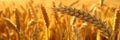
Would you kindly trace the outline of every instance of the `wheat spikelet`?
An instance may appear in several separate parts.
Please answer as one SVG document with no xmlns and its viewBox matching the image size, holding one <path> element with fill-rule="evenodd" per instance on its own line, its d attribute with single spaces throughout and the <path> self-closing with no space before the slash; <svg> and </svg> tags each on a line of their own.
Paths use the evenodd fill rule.
<svg viewBox="0 0 120 40">
<path fill-rule="evenodd" d="M 97 16 L 92 15 L 85 11 L 80 10 L 78 9 L 65 6 L 61 6 L 61 4 L 59 7 L 53 8 L 55 11 L 59 11 L 65 13 L 69 15 L 74 16 L 81 18 L 81 19 L 91 23 L 95 25 L 96 27 L 97 25 L 97 28 L 105 32 L 102 32 L 106 35 L 110 35 L 111 31 L 111 29 L 106 27 L 110 26 L 108 25 L 99 18 L 95 17 Z M 107 29 L 109 30 L 106 30 Z"/>
</svg>

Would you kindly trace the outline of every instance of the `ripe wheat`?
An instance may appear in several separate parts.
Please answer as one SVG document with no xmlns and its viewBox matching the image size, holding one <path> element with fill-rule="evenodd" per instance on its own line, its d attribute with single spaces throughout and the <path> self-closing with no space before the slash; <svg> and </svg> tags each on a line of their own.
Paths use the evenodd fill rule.
<svg viewBox="0 0 120 40">
<path fill-rule="evenodd" d="M 103 31 L 102 33 L 107 36 L 110 36 L 111 30 L 111 28 L 107 28 L 110 26 L 108 25 L 99 18 L 98 18 L 94 15 L 89 14 L 87 11 L 80 10 L 76 8 L 69 7 L 65 6 L 61 6 L 61 5 L 58 7 L 52 8 L 56 11 L 59 11 L 65 13 L 69 15 L 74 16 L 81 18 L 81 19 L 93 24 L 96 26 L 97 26 L 97 28 Z"/>
</svg>

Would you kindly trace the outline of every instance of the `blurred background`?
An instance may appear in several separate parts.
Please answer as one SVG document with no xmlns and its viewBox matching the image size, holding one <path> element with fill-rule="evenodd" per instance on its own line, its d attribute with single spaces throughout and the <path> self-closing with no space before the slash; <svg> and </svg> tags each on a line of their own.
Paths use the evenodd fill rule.
<svg viewBox="0 0 120 40">
<path fill-rule="evenodd" d="M 120 35 L 119 31 L 120 23 L 120 16 L 119 18 L 120 10 L 120 0 L 0 0 L 0 40 L 120 40 Z M 109 25 L 111 29 L 109 30 L 112 30 L 111 33 L 108 33 L 112 36 L 105 35 L 101 33 L 102 29 L 96 28 L 95 24 L 93 23 L 89 23 L 89 22 L 77 17 L 68 15 L 66 14 L 62 14 L 65 12 L 58 12 L 53 10 L 54 6 L 59 7 L 60 4 L 64 6 L 72 7 L 73 8 L 77 8 L 84 11 L 87 11 L 89 14 L 94 15 L 98 18 L 99 18 L 106 23 L 109 24 Z M 108 30 L 110 29 L 105 29 Z M 108 32 L 103 32 L 106 33 Z M 113 39 L 110 39 L 111 38 Z"/>
</svg>

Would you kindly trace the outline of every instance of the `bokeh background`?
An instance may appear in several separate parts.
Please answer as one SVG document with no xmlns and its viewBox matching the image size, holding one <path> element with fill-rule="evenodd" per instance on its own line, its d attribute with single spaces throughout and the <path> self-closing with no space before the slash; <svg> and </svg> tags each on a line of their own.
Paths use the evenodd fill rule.
<svg viewBox="0 0 120 40">
<path fill-rule="evenodd" d="M 92 15 L 94 15 L 106 22 L 108 25 L 109 23 L 113 31 L 112 33 L 115 34 L 114 39 L 112 39 L 113 40 L 120 40 L 119 27 L 120 27 L 119 23 L 120 24 L 119 18 L 120 16 L 115 16 L 116 13 L 120 14 L 119 10 L 120 12 L 120 0 L 0 0 L 0 40 L 108 40 L 112 40 L 110 39 L 109 38 L 109 36 L 103 35 L 101 34 L 101 30 L 97 28 L 96 27 L 94 24 L 88 22 L 81 19 L 82 18 L 75 17 L 65 14 L 62 13 L 64 12 L 58 12 L 53 10 L 54 6 L 59 7 L 60 3 L 62 5 L 71 7 L 80 9 L 81 10 L 89 12 Z M 114 21 L 117 19 L 117 22 Z M 116 26 L 114 25 L 117 24 Z M 116 33 L 113 32 L 115 31 Z"/>
</svg>

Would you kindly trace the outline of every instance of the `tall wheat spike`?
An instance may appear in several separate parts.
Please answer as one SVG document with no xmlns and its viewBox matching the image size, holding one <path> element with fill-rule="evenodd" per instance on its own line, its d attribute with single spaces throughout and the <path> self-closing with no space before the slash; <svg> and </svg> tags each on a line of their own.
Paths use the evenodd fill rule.
<svg viewBox="0 0 120 40">
<path fill-rule="evenodd" d="M 16 25 L 18 29 L 19 31 L 20 29 L 20 24 L 19 13 L 17 8 L 15 8 L 15 15 L 16 21 Z"/>
<path fill-rule="evenodd" d="M 111 28 L 109 28 L 109 25 L 104 22 L 99 18 L 98 18 L 94 15 L 92 15 L 85 11 L 80 10 L 75 8 L 64 6 L 59 5 L 61 6 L 54 8 L 52 8 L 56 11 L 59 11 L 65 13 L 69 15 L 74 16 L 81 18 L 81 19 L 93 24 L 96 26 L 97 26 L 97 28 L 103 31 L 102 33 L 107 36 L 110 36 L 111 34 Z"/>
<path fill-rule="evenodd" d="M 45 8 L 42 4 L 41 6 L 42 13 L 43 15 L 46 23 L 47 29 L 49 25 L 49 19 Z"/>
<path fill-rule="evenodd" d="M 116 10 L 114 23 L 114 32 L 112 36 L 114 38 L 110 38 L 113 40 L 117 40 L 117 36 L 119 32 L 120 26 L 120 10 Z"/>
</svg>

